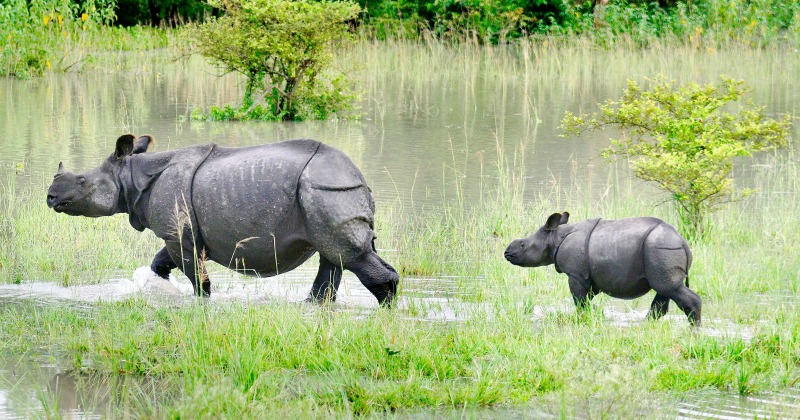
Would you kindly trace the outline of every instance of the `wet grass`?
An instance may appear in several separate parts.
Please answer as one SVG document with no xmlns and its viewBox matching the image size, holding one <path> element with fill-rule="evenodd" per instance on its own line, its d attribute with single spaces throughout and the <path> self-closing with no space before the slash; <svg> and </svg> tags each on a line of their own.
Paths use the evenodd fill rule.
<svg viewBox="0 0 800 420">
<path fill-rule="evenodd" d="M 54 348 L 72 356 L 72 374 L 84 377 L 101 374 L 157 381 L 175 400 L 152 408 L 156 417 L 190 417 L 212 415 L 257 417 L 284 414 L 320 416 L 364 415 L 436 408 L 458 409 L 499 406 L 521 406 L 550 398 L 622 400 L 605 415 L 636 409 L 637 394 L 673 393 L 712 388 L 745 395 L 794 388 L 799 381 L 800 319 L 792 308 L 778 310 L 773 323 L 759 327 L 752 339 L 707 336 L 678 322 L 648 322 L 628 328 L 611 328 L 598 310 L 581 316 L 558 312 L 533 321 L 526 310 L 509 308 L 489 318 L 476 316 L 462 323 L 438 323 L 409 319 L 393 311 L 379 310 L 363 318 L 348 312 L 291 305 L 249 306 L 240 303 L 228 306 L 192 305 L 176 308 L 154 307 L 143 301 L 132 300 L 120 303 L 105 303 L 86 309 L 43 307 L 22 309 L 14 305 L 0 306 L 2 318 L 21 321 L 2 323 L 2 351 L 33 352 Z M 591 408 L 603 413 L 601 406 Z"/>
</svg>

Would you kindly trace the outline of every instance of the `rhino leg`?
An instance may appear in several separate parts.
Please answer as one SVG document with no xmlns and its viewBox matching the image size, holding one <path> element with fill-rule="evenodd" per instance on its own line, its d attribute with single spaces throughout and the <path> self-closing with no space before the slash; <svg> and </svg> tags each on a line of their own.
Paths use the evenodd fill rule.
<svg viewBox="0 0 800 420">
<path fill-rule="evenodd" d="M 681 310 L 686 314 L 691 325 L 699 326 L 701 319 L 701 298 L 684 284 L 691 264 L 691 255 L 686 248 L 671 245 L 669 248 L 652 246 L 645 248 L 645 272 L 648 283 L 655 292 L 665 298 L 674 301 Z"/>
<path fill-rule="evenodd" d="M 647 317 L 650 319 L 656 320 L 660 318 L 668 312 L 670 298 L 661 294 L 657 293 L 653 300 L 649 311 Z"/>
<path fill-rule="evenodd" d="M 397 294 L 397 289 L 399 281 L 399 276 L 393 267 L 379 257 L 374 251 L 370 250 L 362 255 L 358 258 L 345 265 L 345 268 L 355 273 L 364 286 L 374 295 L 382 306 L 391 307 Z"/>
<path fill-rule="evenodd" d="M 670 297 L 687 316 L 690 324 L 694 326 L 700 326 L 701 322 L 701 299 L 697 294 L 687 287 L 682 285 L 682 286 L 676 289 Z"/>
<path fill-rule="evenodd" d="M 172 269 L 177 268 L 177 266 L 170 255 L 166 247 L 163 247 L 155 256 L 151 264 L 150 269 L 154 272 L 160 277 L 161 277 L 167 280 Z"/>
<path fill-rule="evenodd" d="M 307 301 L 312 301 L 318 303 L 322 303 L 327 300 L 333 303 L 336 299 L 336 294 L 339 287 L 342 275 L 341 267 L 334 264 L 323 256 L 320 256 L 320 266 Z"/>
<path fill-rule="evenodd" d="M 204 252 L 201 250 L 196 253 L 194 247 L 190 245 L 186 245 L 182 246 L 180 241 L 166 241 L 166 248 L 172 260 L 176 262 L 176 266 L 187 276 L 192 284 L 195 295 L 206 297 L 210 296 L 210 282 L 205 269 L 205 261 Z"/>
<path fill-rule="evenodd" d="M 590 302 L 597 293 L 588 281 L 584 281 L 573 275 L 569 275 L 569 287 L 572 294 L 574 303 L 579 310 L 587 308 Z"/>
</svg>

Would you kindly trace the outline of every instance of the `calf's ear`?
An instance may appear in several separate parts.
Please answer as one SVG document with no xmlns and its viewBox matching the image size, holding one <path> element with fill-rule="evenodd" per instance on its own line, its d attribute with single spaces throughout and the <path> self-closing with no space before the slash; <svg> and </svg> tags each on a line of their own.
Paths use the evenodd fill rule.
<svg viewBox="0 0 800 420">
<path fill-rule="evenodd" d="M 135 141 L 133 149 L 131 154 L 136 154 L 148 152 L 155 145 L 155 141 L 153 137 L 149 135 L 142 135 Z"/>
<path fill-rule="evenodd" d="M 134 149 L 134 144 L 135 136 L 132 134 L 126 134 L 121 136 L 117 140 L 114 155 L 116 159 L 121 159 L 122 157 L 130 155 Z"/>
<path fill-rule="evenodd" d="M 56 176 L 63 174 L 66 172 L 64 166 L 63 167 L 63 162 L 59 162 L 59 165 L 57 171 Z"/>
<path fill-rule="evenodd" d="M 565 212 L 562 213 L 559 224 L 564 224 L 568 223 L 568 222 L 570 215 L 569 213 L 565 211 Z"/>
<path fill-rule="evenodd" d="M 562 215 L 558 213 L 552 213 L 548 218 L 545 224 L 545 230 L 550 231 L 555 230 L 559 226 L 561 221 Z"/>
</svg>

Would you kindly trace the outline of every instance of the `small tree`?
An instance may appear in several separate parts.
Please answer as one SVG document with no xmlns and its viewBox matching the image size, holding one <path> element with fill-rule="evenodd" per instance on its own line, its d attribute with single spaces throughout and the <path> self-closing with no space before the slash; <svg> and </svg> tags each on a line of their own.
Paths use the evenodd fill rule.
<svg viewBox="0 0 800 420">
<path fill-rule="evenodd" d="M 333 48 L 351 37 L 346 22 L 355 18 L 360 10 L 358 5 L 349 1 L 263 0 L 208 0 L 209 5 L 222 10 L 223 16 L 193 27 L 189 34 L 197 51 L 228 71 L 240 73 L 246 77 L 245 94 L 241 110 L 228 108 L 222 112 L 229 118 L 266 118 L 287 120 L 306 119 L 323 119 L 333 112 L 350 109 L 354 100 L 343 74 L 332 78 L 327 74 L 333 57 Z M 263 93 L 267 109 L 264 116 L 260 107 L 253 107 L 255 93 Z"/>
<path fill-rule="evenodd" d="M 743 198 L 753 191 L 735 189 L 730 174 L 733 167 L 733 158 L 737 156 L 750 156 L 752 152 L 785 146 L 788 142 L 791 116 L 786 115 L 780 121 L 765 117 L 764 109 L 743 98 L 748 91 L 743 82 L 723 77 L 717 85 L 709 84 L 702 86 L 692 83 L 675 87 L 675 83 L 660 76 L 650 82 L 651 88 L 643 91 L 634 81 L 629 81 L 621 99 L 600 104 L 600 111 L 587 116 L 575 116 L 567 111 L 560 128 L 571 135 L 612 127 L 620 129 L 626 135 L 622 140 L 612 139 L 611 145 L 601 153 L 606 159 L 614 160 L 620 157 L 629 159 L 636 177 L 654 182 L 671 194 L 685 234 L 697 238 L 703 236 L 707 222 L 707 216 L 721 204 Z M 738 113 L 732 114 L 723 110 L 727 103 L 742 100 Z"/>
</svg>

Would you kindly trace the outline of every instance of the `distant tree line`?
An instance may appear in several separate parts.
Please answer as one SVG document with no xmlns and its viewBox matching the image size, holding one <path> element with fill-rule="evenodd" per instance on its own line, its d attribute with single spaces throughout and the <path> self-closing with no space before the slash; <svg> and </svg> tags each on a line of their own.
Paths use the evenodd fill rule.
<svg viewBox="0 0 800 420">
<path fill-rule="evenodd" d="M 756 43 L 764 43 L 788 31 L 796 38 L 800 35 L 800 3 L 796 0 L 448 0 L 354 0 L 361 8 L 361 14 L 351 22 L 351 27 L 361 27 L 378 39 L 390 36 L 412 36 L 427 33 L 437 36 L 473 37 L 486 42 L 495 42 L 533 34 L 572 34 L 605 32 L 603 36 L 613 38 L 619 34 L 631 34 L 633 38 L 650 39 L 670 35 L 687 38 L 698 29 L 722 29 L 730 33 L 720 35 L 756 38 Z M 209 6 L 206 0 L 116 0 L 116 24 L 126 26 L 141 24 L 159 26 L 177 26 L 189 21 L 200 21 L 210 15 L 219 16 L 222 10 Z"/>
</svg>

